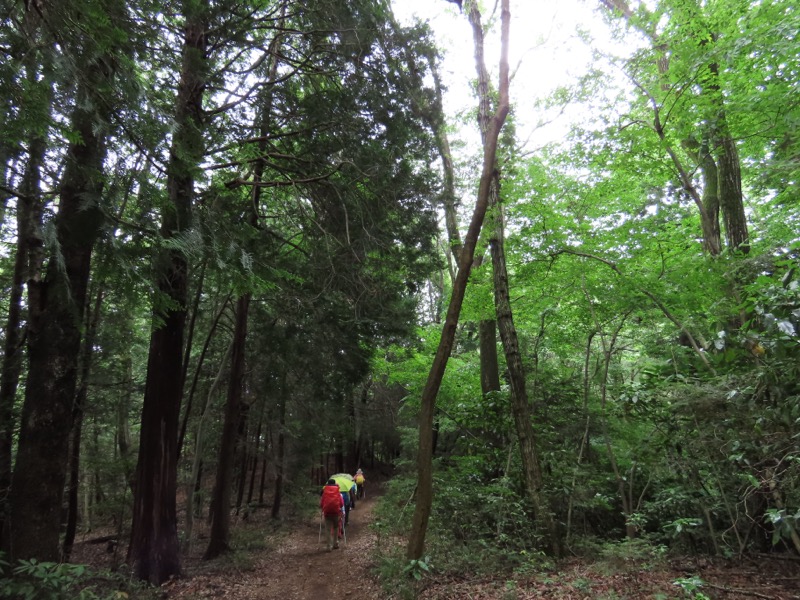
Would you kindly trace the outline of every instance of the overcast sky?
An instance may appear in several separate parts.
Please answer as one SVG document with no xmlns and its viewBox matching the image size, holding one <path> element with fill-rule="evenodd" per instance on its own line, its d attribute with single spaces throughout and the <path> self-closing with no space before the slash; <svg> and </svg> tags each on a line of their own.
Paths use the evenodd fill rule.
<svg viewBox="0 0 800 600">
<path fill-rule="evenodd" d="M 518 137 L 521 142 L 531 136 L 534 147 L 566 132 L 570 118 L 576 116 L 567 114 L 554 125 L 542 130 L 535 130 L 535 125 L 542 117 L 541 112 L 534 109 L 536 99 L 546 96 L 558 86 L 567 84 L 586 72 L 591 59 L 590 49 L 577 37 L 577 29 L 591 30 L 593 37 L 607 37 L 607 32 L 600 15 L 594 10 L 598 3 L 589 0 L 511 0 L 510 63 L 515 75 L 510 87 L 511 98 L 519 117 Z M 443 76 L 449 89 L 445 109 L 451 117 L 459 111 L 473 109 L 476 103 L 469 90 L 469 83 L 475 76 L 471 30 L 466 16 L 459 13 L 457 6 L 445 0 L 393 0 L 393 10 L 401 23 L 409 23 L 414 16 L 431 24 L 440 47 L 446 49 Z M 486 39 L 486 66 L 496 75 L 499 58 L 499 33 L 496 31 Z M 484 15 L 484 21 L 496 3 L 492 0 L 482 0 L 482 4 L 488 7 Z"/>
</svg>

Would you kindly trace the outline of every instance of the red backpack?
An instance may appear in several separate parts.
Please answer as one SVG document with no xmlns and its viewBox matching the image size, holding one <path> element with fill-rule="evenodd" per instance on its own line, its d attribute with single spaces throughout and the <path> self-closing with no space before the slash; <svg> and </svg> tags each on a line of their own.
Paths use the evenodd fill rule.
<svg viewBox="0 0 800 600">
<path fill-rule="evenodd" d="M 324 486 L 321 503 L 322 513 L 327 516 L 334 516 L 340 512 L 343 501 L 338 486 Z"/>
</svg>

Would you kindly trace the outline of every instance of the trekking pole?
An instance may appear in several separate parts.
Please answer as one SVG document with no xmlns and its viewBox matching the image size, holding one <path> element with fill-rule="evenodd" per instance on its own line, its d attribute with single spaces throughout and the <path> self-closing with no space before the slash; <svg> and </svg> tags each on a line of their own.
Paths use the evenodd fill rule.
<svg viewBox="0 0 800 600">
<path fill-rule="evenodd" d="M 324 517 L 322 512 L 320 512 L 320 522 L 319 529 L 318 542 L 318 546 L 321 542 L 321 535 L 323 524 Z"/>
</svg>

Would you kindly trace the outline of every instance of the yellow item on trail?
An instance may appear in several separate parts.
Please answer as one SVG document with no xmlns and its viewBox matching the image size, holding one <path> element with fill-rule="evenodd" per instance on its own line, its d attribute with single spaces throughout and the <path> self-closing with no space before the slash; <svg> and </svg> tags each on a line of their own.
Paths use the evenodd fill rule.
<svg viewBox="0 0 800 600">
<path fill-rule="evenodd" d="M 340 473 L 329 476 L 329 479 L 334 479 L 339 486 L 340 492 L 349 492 L 355 484 L 352 476 L 348 474 L 344 473 Z"/>
</svg>

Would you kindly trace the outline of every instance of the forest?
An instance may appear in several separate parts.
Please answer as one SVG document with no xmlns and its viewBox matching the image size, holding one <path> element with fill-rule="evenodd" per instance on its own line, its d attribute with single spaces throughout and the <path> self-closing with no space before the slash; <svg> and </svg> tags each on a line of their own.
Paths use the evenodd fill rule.
<svg viewBox="0 0 800 600">
<path fill-rule="evenodd" d="M 800 598 L 800 6 L 793 0 L 580 0 L 581 10 L 598 28 L 574 36 L 593 58 L 587 70 L 542 98 L 519 101 L 519 66 L 508 56 L 512 41 L 527 34 L 517 0 L 436 0 L 470 40 L 468 111 L 447 110 L 452 75 L 443 66 L 447 49 L 429 22 L 398 20 L 390 0 L 65 0 L 58 2 L 0 0 L 0 575 L 1 598 L 147 598 L 160 585 L 187 576 L 186 560 L 219 561 L 243 551 L 242 524 L 257 515 L 279 535 L 314 507 L 328 474 L 363 469 L 380 485 L 371 572 L 390 598 L 522 597 L 521 580 L 557 574 L 565 561 L 617 561 L 643 569 L 677 557 L 718 561 L 766 560 L 794 583 L 790 595 L 744 594 L 764 598 Z M 112 583 L 95 591 L 74 556 L 76 544 L 91 537 L 108 543 Z M 426 585 L 471 576 L 504 582 L 502 596 L 434 596 Z M 533 146 L 521 114 L 533 111 L 542 123 L 577 114 L 558 138 Z M 715 598 L 697 577 L 685 577 L 664 598 Z"/>
</svg>

